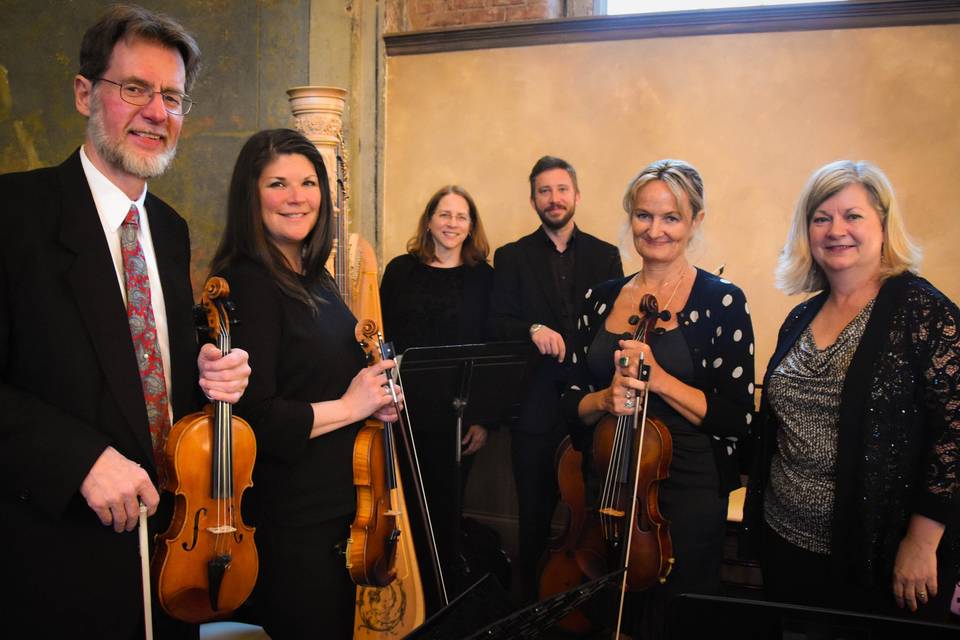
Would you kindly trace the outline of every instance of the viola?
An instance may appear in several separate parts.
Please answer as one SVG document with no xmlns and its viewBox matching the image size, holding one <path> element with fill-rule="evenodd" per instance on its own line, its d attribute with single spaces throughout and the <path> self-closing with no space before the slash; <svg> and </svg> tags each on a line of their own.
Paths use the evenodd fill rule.
<svg viewBox="0 0 960 640">
<path fill-rule="evenodd" d="M 669 530 L 669 523 L 659 510 L 658 494 L 659 482 L 669 477 L 669 468 L 672 457 L 672 440 L 669 430 L 663 422 L 647 415 L 649 385 L 635 404 L 633 415 L 619 416 L 605 415 L 595 430 L 592 448 L 595 470 L 605 479 L 598 511 L 603 537 L 625 571 L 621 585 L 615 637 L 619 636 L 626 590 L 642 590 L 665 582 L 675 562 Z M 649 293 L 641 298 L 640 307 L 643 318 L 639 321 L 633 339 L 642 342 L 653 330 L 660 315 L 656 298 Z M 649 368 L 640 357 L 639 378 L 645 381 L 649 379 Z"/>
<path fill-rule="evenodd" d="M 361 428 L 354 442 L 353 459 L 353 470 L 357 499 L 356 516 L 350 528 L 350 536 L 347 542 L 347 569 L 357 585 L 384 587 L 392 582 L 396 574 L 395 566 L 397 546 L 401 533 L 399 522 L 401 498 L 398 494 L 398 474 L 393 424 L 372 421 Z M 367 335 L 377 335 L 376 323 L 367 319 L 357 324 L 356 338 L 363 346 L 370 365 L 377 361 Z"/>
<path fill-rule="evenodd" d="M 409 493 L 413 495 L 420 526 L 423 532 L 435 588 L 435 609 L 447 605 L 448 598 L 421 476 L 419 463 L 407 412 L 399 404 L 397 392 L 398 382 L 394 381 L 393 372 L 387 370 L 388 385 L 398 416 L 397 424 L 369 421 L 359 432 L 354 445 L 354 480 L 357 491 L 357 513 L 351 528 L 347 546 L 347 567 L 357 585 L 383 587 L 388 585 L 394 580 L 397 543 L 405 531 L 401 527 L 402 507 L 406 502 L 399 473 L 402 461 L 410 471 L 412 481 Z M 365 320 L 357 324 L 357 337 L 372 364 L 382 359 L 395 359 L 393 344 L 385 342 L 374 321 Z M 398 447 L 405 455 L 403 461 L 397 457 Z"/>
<path fill-rule="evenodd" d="M 557 469 L 561 508 L 568 514 L 566 526 L 561 536 L 553 541 L 541 570 L 539 590 L 541 599 L 571 589 L 586 581 L 599 578 L 613 569 L 625 569 L 616 621 L 618 638 L 626 590 L 642 590 L 666 581 L 674 563 L 668 522 L 659 511 L 658 483 L 667 478 L 672 454 L 672 441 L 668 428 L 661 421 L 646 415 L 648 390 L 638 400 L 633 414 L 626 416 L 605 415 L 596 426 L 591 447 L 592 469 L 604 482 L 599 506 L 595 512 L 586 510 L 582 458 L 566 437 L 557 450 Z M 657 298 L 648 294 L 640 302 L 642 317 L 630 318 L 637 326 L 632 339 L 643 342 L 653 329 L 659 316 Z M 594 630 L 594 623 L 579 609 L 565 616 L 556 626 L 569 633 L 583 635 Z M 641 363 L 640 378 L 649 378 L 649 367 Z"/>
<path fill-rule="evenodd" d="M 252 485 L 252 472 L 256 455 L 256 440 L 249 424 L 234 415 L 230 403 L 215 401 L 206 410 L 185 416 L 173 426 L 165 447 L 165 457 L 169 472 L 166 487 L 175 495 L 175 513 L 167 531 L 159 536 L 152 562 L 158 600 L 165 611 L 173 617 L 192 624 L 226 617 L 247 600 L 255 585 L 258 573 L 258 555 L 253 536 L 254 529 L 243 522 L 240 509 L 242 493 Z M 225 279 L 214 277 L 207 281 L 201 302 L 210 336 L 215 339 L 222 355 L 229 353 L 233 305 L 227 299 L 229 288 Z"/>
</svg>

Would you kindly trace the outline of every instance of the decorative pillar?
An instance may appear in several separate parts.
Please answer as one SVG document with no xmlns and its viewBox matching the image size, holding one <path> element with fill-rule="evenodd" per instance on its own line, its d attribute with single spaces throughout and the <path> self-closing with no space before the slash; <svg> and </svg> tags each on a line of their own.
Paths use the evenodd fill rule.
<svg viewBox="0 0 960 640">
<path fill-rule="evenodd" d="M 321 86 L 303 86 L 291 88 L 287 92 L 294 120 L 294 127 L 317 147 L 322 156 L 327 170 L 331 194 L 336 198 L 338 194 L 337 183 L 338 174 L 337 151 L 342 142 L 342 126 L 347 90 L 339 87 Z M 340 178 L 346 183 L 346 175 Z"/>
</svg>

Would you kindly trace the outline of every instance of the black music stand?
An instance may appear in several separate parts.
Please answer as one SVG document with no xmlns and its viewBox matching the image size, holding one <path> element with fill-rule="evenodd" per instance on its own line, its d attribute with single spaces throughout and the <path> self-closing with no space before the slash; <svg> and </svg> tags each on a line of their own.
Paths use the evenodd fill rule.
<svg viewBox="0 0 960 640">
<path fill-rule="evenodd" d="M 457 566 L 457 546 L 459 542 L 462 494 L 461 441 L 465 425 L 501 423 L 517 416 L 533 367 L 540 357 L 529 341 L 498 343 L 408 348 L 401 356 L 398 372 L 405 394 L 405 402 L 415 440 L 424 487 L 431 513 L 442 567 L 447 568 Z"/>
<path fill-rule="evenodd" d="M 446 607 L 432 616 L 422 625 L 406 636 L 405 640 L 449 640 L 453 638 L 469 640 L 501 640 L 534 639 L 553 627 L 556 623 L 609 585 L 617 585 L 624 570 L 619 569 L 602 577 L 518 610 L 514 611 L 507 594 L 493 576 L 488 574 L 471 586 Z"/>
</svg>

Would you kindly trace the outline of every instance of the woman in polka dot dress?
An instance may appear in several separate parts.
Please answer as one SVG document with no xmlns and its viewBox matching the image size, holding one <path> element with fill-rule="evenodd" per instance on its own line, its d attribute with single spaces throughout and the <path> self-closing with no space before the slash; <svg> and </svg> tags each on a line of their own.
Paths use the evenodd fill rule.
<svg viewBox="0 0 960 640">
<path fill-rule="evenodd" d="M 669 600 L 678 593 L 716 594 L 719 586 L 728 492 L 740 485 L 735 443 L 749 432 L 754 404 L 754 338 L 748 306 L 743 291 L 728 281 L 692 266 L 685 255 L 690 242 L 699 232 L 705 215 L 703 181 L 694 167 L 680 160 L 660 160 L 644 168 L 627 188 L 623 203 L 629 218 L 635 248 L 643 260 L 643 270 L 626 278 L 608 281 L 587 292 L 579 321 L 578 340 L 572 355 L 575 371 L 563 399 L 563 409 L 577 449 L 588 451 L 593 426 L 606 414 L 631 415 L 644 384 L 635 378 L 639 356 L 650 366 L 648 415 L 666 423 L 674 440 L 669 479 L 659 483 L 660 510 L 669 519 L 676 563 L 667 582 L 641 595 L 642 605 L 632 606 L 641 638 L 655 638 L 664 636 L 664 613 Z M 636 326 L 629 321 L 637 313 L 643 294 L 656 295 L 662 314 L 647 345 L 628 339 Z M 600 479 L 587 477 L 588 501 Z M 628 359 L 628 366 L 619 366 L 623 355 Z"/>
</svg>

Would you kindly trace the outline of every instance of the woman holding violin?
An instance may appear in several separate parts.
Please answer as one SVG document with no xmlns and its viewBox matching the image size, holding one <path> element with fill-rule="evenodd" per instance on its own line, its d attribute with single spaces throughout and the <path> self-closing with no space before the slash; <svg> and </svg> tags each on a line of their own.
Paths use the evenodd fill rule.
<svg viewBox="0 0 960 640">
<path fill-rule="evenodd" d="M 687 247 L 700 231 L 705 215 L 703 181 L 694 167 L 680 160 L 660 160 L 645 167 L 627 188 L 623 202 L 637 252 L 643 260 L 643 269 L 635 275 L 601 284 L 586 293 L 574 355 L 575 371 L 563 398 L 563 408 L 577 448 L 589 453 L 588 439 L 595 425 L 606 415 L 633 415 L 643 391 L 649 391 L 646 415 L 664 423 L 673 441 L 669 477 L 659 483 L 659 511 L 668 521 L 675 563 L 666 581 L 645 591 L 642 607 L 632 606 L 641 638 L 662 638 L 665 607 L 673 595 L 684 592 L 714 593 L 718 591 L 728 492 L 739 485 L 736 440 L 748 433 L 753 411 L 754 344 L 751 321 L 744 293 L 732 283 L 692 266 L 686 256 Z M 637 325 L 640 300 L 649 293 L 656 297 L 660 309 L 644 343 L 630 339 Z M 648 382 L 638 380 L 640 358 L 649 369 Z M 587 477 L 588 505 L 591 499 L 596 478 Z"/>
<path fill-rule="evenodd" d="M 899 616 L 907 610 L 922 618 L 946 621 L 960 565 L 960 309 L 928 281 L 916 275 L 920 253 L 907 234 L 890 182 L 878 168 L 866 162 L 837 161 L 816 169 L 800 195 L 777 271 L 778 287 L 790 294 L 817 293 L 790 311 L 780 330 L 776 348 L 767 369 L 745 515 L 748 526 L 760 535 L 764 590 L 770 600 Z"/>
<path fill-rule="evenodd" d="M 252 600 L 255 615 L 272 638 L 351 638 L 353 631 L 354 589 L 341 552 L 356 507 L 351 460 L 355 436 L 363 420 L 372 415 L 384 421 L 397 418 L 384 371 L 394 366 L 389 359 L 369 367 L 354 335 L 356 320 L 343 302 L 325 265 L 333 247 L 332 210 L 327 173 L 318 151 L 304 136 L 289 129 L 260 131 L 245 143 L 236 162 L 230 184 L 226 228 L 212 264 L 212 272 L 228 280 L 239 321 L 233 332 L 233 344 L 248 351 L 257 368 L 236 413 L 248 421 L 255 431 L 258 447 L 253 486 L 245 506 L 255 527 L 261 568 Z"/>
</svg>

